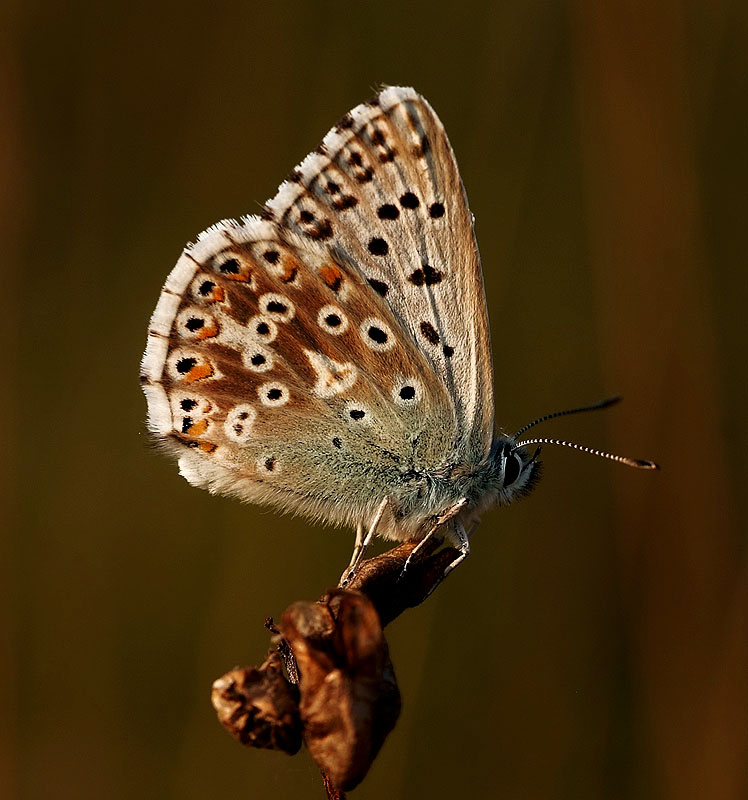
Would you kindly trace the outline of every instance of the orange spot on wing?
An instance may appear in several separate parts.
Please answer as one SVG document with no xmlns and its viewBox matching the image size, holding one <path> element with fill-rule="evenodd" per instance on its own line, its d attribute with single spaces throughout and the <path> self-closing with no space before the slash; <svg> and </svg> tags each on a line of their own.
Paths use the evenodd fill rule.
<svg viewBox="0 0 748 800">
<path fill-rule="evenodd" d="M 191 368 L 185 377 L 185 382 L 192 382 L 213 375 L 214 373 L 213 367 L 207 363 L 202 364 L 198 364 Z"/>
<path fill-rule="evenodd" d="M 243 271 L 233 274 L 227 274 L 222 276 L 229 280 L 238 282 L 249 283 L 251 279 L 251 273 L 248 271 Z"/>
<path fill-rule="evenodd" d="M 335 292 L 339 291 L 342 284 L 344 276 L 341 270 L 336 265 L 326 265 L 321 268 L 319 274 L 325 284 Z"/>
<path fill-rule="evenodd" d="M 204 452 L 209 453 L 213 452 L 217 448 L 216 444 L 209 442 L 202 442 L 198 443 L 198 449 Z"/>
<path fill-rule="evenodd" d="M 208 420 L 203 419 L 195 423 L 190 426 L 187 432 L 192 436 L 201 436 L 207 430 L 208 426 Z"/>
<path fill-rule="evenodd" d="M 281 281 L 285 283 L 290 283 L 295 279 L 298 273 L 300 265 L 294 259 L 288 258 L 283 262 L 283 271 L 279 276 Z"/>
<path fill-rule="evenodd" d="M 219 331 L 218 326 L 215 324 L 209 327 L 205 325 L 200 331 L 198 335 L 199 340 L 215 337 Z"/>
<path fill-rule="evenodd" d="M 225 298 L 225 293 L 223 287 L 215 286 L 211 293 L 210 302 L 223 302 Z"/>
</svg>

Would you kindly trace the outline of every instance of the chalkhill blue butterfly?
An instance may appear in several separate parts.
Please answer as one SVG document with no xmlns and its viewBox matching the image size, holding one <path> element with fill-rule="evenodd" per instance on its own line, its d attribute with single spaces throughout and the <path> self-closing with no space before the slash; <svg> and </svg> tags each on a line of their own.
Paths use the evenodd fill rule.
<svg viewBox="0 0 748 800">
<path fill-rule="evenodd" d="M 188 244 L 167 279 L 151 320 L 141 373 L 150 430 L 178 460 L 180 472 L 194 486 L 357 529 L 352 568 L 358 564 L 372 535 L 400 541 L 443 536 L 461 551 L 449 570 L 469 553 L 469 535 L 483 511 L 496 504 L 505 505 L 528 492 L 539 475 L 538 451 L 531 455 L 526 446 L 545 443 L 565 444 L 637 467 L 655 469 L 653 462 L 630 459 L 551 439 L 519 440 L 528 427 L 551 417 L 608 405 L 611 401 L 545 416 L 512 435 L 494 435 L 493 376 L 488 316 L 473 222 L 455 158 L 442 124 L 426 100 L 411 88 L 389 87 L 347 113 L 281 185 L 259 215 L 218 222 Z"/>
</svg>

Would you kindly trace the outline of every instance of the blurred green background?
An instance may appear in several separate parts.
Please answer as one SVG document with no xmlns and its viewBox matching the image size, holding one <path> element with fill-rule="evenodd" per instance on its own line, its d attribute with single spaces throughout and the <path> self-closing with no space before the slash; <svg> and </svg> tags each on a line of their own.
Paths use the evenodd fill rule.
<svg viewBox="0 0 748 800">
<path fill-rule="evenodd" d="M 262 620 L 297 599 L 313 599 L 339 576 L 353 537 L 193 490 L 148 444 L 137 373 L 150 313 L 184 242 L 217 219 L 255 211 L 338 118 L 381 83 L 413 84 L 431 101 L 448 129 L 477 221 L 493 330 L 498 424 L 513 430 L 535 415 L 621 392 L 627 401 L 613 411 L 549 423 L 542 432 L 662 462 L 661 474 L 640 473 L 568 451 L 546 448 L 544 481 L 526 503 L 487 515 L 473 542 L 473 555 L 426 604 L 394 622 L 388 636 L 404 699 L 404 713 L 356 798 L 745 798 L 748 794 L 748 588 L 745 487 L 748 483 L 746 212 L 748 117 L 748 5 L 740 0 L 599 3 L 592 0 L 432 3 L 50 2 L 8 0 L 2 9 L 0 63 L 3 309 L 3 486 L 8 496 L 0 545 L 0 795 L 4 798 L 322 798 L 318 776 L 308 757 L 243 750 L 220 729 L 209 702 L 211 681 L 236 663 L 259 663 L 268 647 Z"/>
</svg>

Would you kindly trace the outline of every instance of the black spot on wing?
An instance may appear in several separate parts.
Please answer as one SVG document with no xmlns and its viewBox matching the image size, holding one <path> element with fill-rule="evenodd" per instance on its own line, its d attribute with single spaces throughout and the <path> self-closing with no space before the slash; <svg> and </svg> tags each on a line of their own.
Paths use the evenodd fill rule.
<svg viewBox="0 0 748 800">
<path fill-rule="evenodd" d="M 342 195 L 334 199 L 332 205 L 337 210 L 345 210 L 353 207 L 358 204 L 358 199 L 352 195 Z"/>
<path fill-rule="evenodd" d="M 238 274 L 240 270 L 240 266 L 239 261 L 235 258 L 229 258 L 220 264 L 219 267 L 220 272 L 227 274 Z"/>
<path fill-rule="evenodd" d="M 370 339 L 378 344 L 383 344 L 387 342 L 388 337 L 385 331 L 380 328 L 376 326 L 370 326 L 368 330 L 368 335 Z"/>
<path fill-rule="evenodd" d="M 176 366 L 177 372 L 181 374 L 187 374 L 197 363 L 197 359 L 193 357 L 185 357 L 176 362 Z"/>
<path fill-rule="evenodd" d="M 383 220 L 394 220 L 398 218 L 400 214 L 399 209 L 395 205 L 387 203 L 380 206 L 377 212 L 379 218 Z"/>
<path fill-rule="evenodd" d="M 379 294 L 383 297 L 385 297 L 389 289 L 389 285 L 379 280 L 370 278 L 368 282 L 373 289 Z"/>
<path fill-rule="evenodd" d="M 424 264 L 422 268 L 416 270 L 407 278 L 411 283 L 417 286 L 431 286 L 440 283 L 443 278 L 443 273 L 427 264 Z"/>
<path fill-rule="evenodd" d="M 375 237 L 370 240 L 368 246 L 369 252 L 378 256 L 385 256 L 389 251 L 389 245 L 382 237 Z"/>
<path fill-rule="evenodd" d="M 400 202 L 403 208 L 412 210 L 416 208 L 421 204 L 417 196 L 413 192 L 409 191 L 400 196 Z"/>
<path fill-rule="evenodd" d="M 435 329 L 432 324 L 427 321 L 422 321 L 420 324 L 421 333 L 428 342 L 434 345 L 438 344 L 441 341 L 438 333 Z"/>
</svg>

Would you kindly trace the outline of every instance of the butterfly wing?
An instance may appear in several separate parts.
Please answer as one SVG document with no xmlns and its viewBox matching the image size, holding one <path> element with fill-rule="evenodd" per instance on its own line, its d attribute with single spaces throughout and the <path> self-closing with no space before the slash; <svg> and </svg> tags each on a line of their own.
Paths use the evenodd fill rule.
<svg viewBox="0 0 748 800">
<path fill-rule="evenodd" d="M 167 280 L 151 321 L 141 375 L 149 407 L 149 427 L 178 458 L 181 472 L 192 484 L 333 521 L 351 523 L 370 517 L 379 500 L 415 473 L 438 469 L 460 451 L 477 450 L 485 425 L 479 411 L 491 398 L 478 390 L 487 377 L 475 377 L 481 357 L 490 365 L 482 286 L 470 220 L 451 151 L 437 119 L 430 110 L 420 125 L 433 139 L 432 160 L 448 159 L 448 166 L 434 164 L 431 179 L 416 167 L 412 150 L 368 166 L 376 149 L 405 147 L 404 128 L 382 142 L 375 131 L 369 149 L 355 143 L 367 138 L 361 126 L 345 122 L 325 137 L 324 151 L 310 155 L 268 204 L 264 215 L 215 225 L 187 247 Z M 378 226 L 392 222 L 380 208 L 407 184 L 420 203 L 407 211 L 421 211 L 421 217 L 402 221 L 396 236 Z M 387 92 L 404 92 L 426 110 L 425 102 L 409 90 L 384 90 L 377 105 L 360 106 L 351 113 L 351 120 L 381 110 Z M 411 245 L 420 255 L 413 269 L 400 263 Z M 475 269 L 474 280 L 459 276 L 462 262 Z M 388 253 L 379 255 L 374 239 L 386 242 Z M 448 269 L 444 260 L 453 252 L 458 261 Z M 474 307 L 461 326 L 459 312 Z M 444 214 L 428 212 L 441 203 Z M 385 118 L 395 120 L 396 104 Z M 426 337 L 421 322 L 431 325 Z"/>
<path fill-rule="evenodd" d="M 332 255 L 329 246 L 293 234 L 270 221 L 251 217 L 216 225 L 186 249 L 166 282 L 151 322 L 141 376 L 148 401 L 150 427 L 168 449 L 178 455 L 181 473 L 194 485 L 326 519 L 348 523 L 366 518 L 403 471 L 436 463 L 454 436 L 455 424 L 450 399 L 443 385 L 400 327 L 391 310 L 356 272 Z"/>
<path fill-rule="evenodd" d="M 454 452 L 447 456 L 459 462 L 478 463 L 489 451 L 493 436 L 493 381 L 489 328 L 481 268 L 471 215 L 455 158 L 443 126 L 428 102 L 411 88 L 390 87 L 348 113 L 280 187 L 278 193 L 266 206 L 268 216 L 301 235 L 315 233 L 379 292 L 446 387 L 454 404 L 457 426 Z"/>
</svg>

